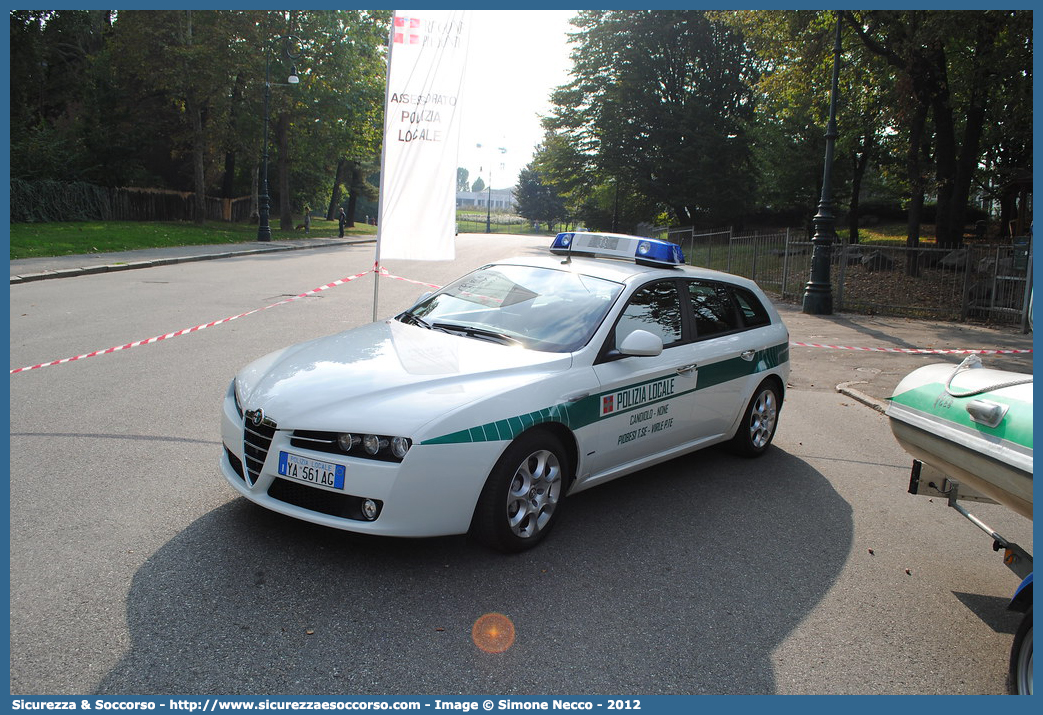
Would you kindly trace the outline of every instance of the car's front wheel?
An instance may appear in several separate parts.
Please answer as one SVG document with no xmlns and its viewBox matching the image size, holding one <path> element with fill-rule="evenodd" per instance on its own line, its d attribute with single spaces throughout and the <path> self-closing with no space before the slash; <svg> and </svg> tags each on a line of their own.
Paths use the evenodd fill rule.
<svg viewBox="0 0 1043 715">
<path fill-rule="evenodd" d="M 778 422 L 778 417 L 782 402 L 781 389 L 775 380 L 769 379 L 761 383 L 752 396 L 735 435 L 728 445 L 733 452 L 746 456 L 754 457 L 763 454 L 771 444 Z"/>
<path fill-rule="evenodd" d="M 565 494 L 567 461 L 565 451 L 559 439 L 549 432 L 537 430 L 522 435 L 507 448 L 491 472 L 478 501 L 472 522 L 471 533 L 479 541 L 495 549 L 507 552 L 519 552 L 535 546 L 545 537 L 559 516 Z"/>
</svg>

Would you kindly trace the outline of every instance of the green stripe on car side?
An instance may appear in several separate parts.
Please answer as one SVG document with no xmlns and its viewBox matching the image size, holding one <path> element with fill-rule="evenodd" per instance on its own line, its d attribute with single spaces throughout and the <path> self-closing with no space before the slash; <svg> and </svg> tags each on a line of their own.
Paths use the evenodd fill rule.
<svg viewBox="0 0 1043 715">
<path fill-rule="evenodd" d="M 601 406 L 603 397 L 662 380 L 660 377 L 587 397 L 572 403 L 562 403 L 535 411 L 440 436 L 424 441 L 422 445 L 438 445 L 511 440 L 533 426 L 549 422 L 559 422 L 574 430 L 587 426 L 602 419 Z M 759 351 L 751 361 L 737 357 L 699 367 L 697 385 L 693 390 L 673 394 L 666 398 L 642 403 L 629 409 L 616 410 L 606 417 L 620 415 L 693 392 L 771 369 L 789 361 L 789 347 L 788 342 Z"/>
</svg>

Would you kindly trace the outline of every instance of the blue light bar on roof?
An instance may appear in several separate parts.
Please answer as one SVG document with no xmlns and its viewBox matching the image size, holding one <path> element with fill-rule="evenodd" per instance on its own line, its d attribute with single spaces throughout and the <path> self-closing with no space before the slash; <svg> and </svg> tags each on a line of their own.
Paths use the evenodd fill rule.
<svg viewBox="0 0 1043 715">
<path fill-rule="evenodd" d="M 566 232 L 557 235 L 550 249 L 552 253 L 560 255 L 593 256 L 612 257 L 636 261 L 637 263 L 658 266 L 675 266 L 684 264 L 684 258 L 680 246 L 669 242 L 656 239 L 616 234 L 576 232 Z"/>
</svg>

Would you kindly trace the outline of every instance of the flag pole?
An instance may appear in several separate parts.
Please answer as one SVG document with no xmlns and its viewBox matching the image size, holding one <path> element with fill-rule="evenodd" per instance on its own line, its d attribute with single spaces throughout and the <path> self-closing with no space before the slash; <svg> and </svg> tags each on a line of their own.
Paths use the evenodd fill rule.
<svg viewBox="0 0 1043 715">
<path fill-rule="evenodd" d="M 374 262 L 374 287 L 372 313 L 372 321 L 376 322 L 378 318 L 379 287 L 381 266 L 380 265 L 380 256 L 381 240 L 384 223 L 383 218 L 384 202 L 385 198 L 384 183 L 386 176 L 386 164 L 387 142 L 385 137 L 381 145 L 381 184 L 378 199 L 377 222 L 377 235 Z M 388 40 L 388 49 L 385 88 L 384 121 L 384 134 L 386 135 L 389 109 L 391 57 L 394 50 L 394 35 L 396 10 L 393 14 L 389 29 Z"/>
<path fill-rule="evenodd" d="M 468 49 L 469 11 L 394 11 L 388 45 L 385 96 L 384 139 L 381 149 L 380 187 L 374 273 L 373 321 L 379 319 L 379 284 L 385 270 L 380 263 L 384 258 L 427 261 L 455 258 L 455 193 L 460 131 L 459 116 Z"/>
</svg>

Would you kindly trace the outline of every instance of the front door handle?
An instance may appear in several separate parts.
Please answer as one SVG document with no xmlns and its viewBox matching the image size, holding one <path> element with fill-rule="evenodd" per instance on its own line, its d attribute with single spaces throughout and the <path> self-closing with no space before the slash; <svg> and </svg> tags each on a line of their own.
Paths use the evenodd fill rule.
<svg viewBox="0 0 1043 715">
<path fill-rule="evenodd" d="M 697 364 L 689 364 L 677 368 L 676 370 L 677 374 L 682 375 L 688 375 L 697 369 Z"/>
</svg>

